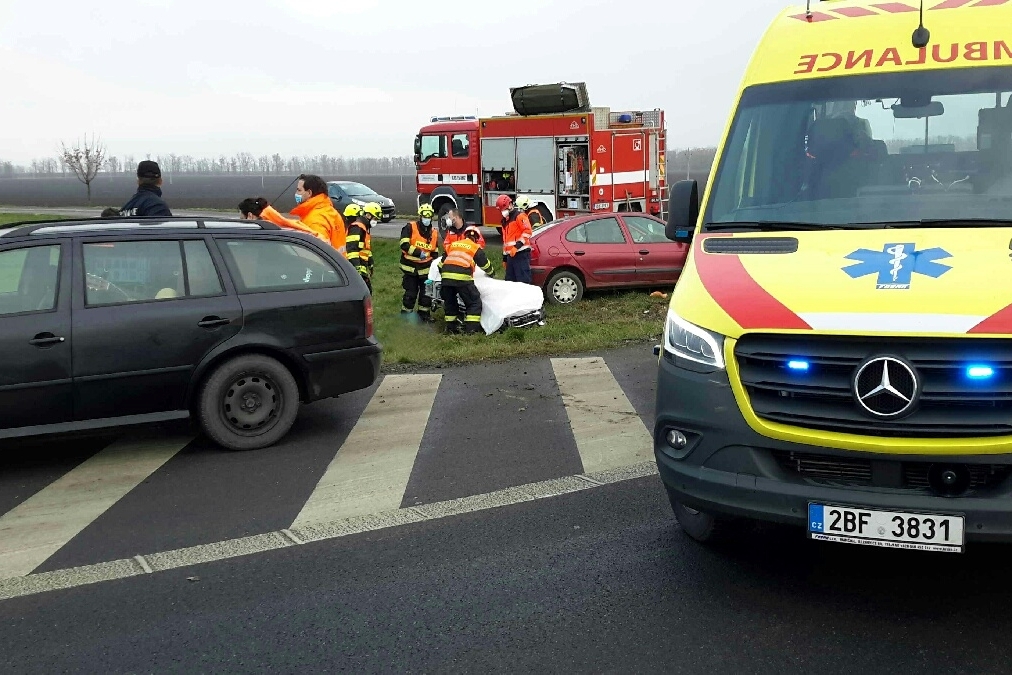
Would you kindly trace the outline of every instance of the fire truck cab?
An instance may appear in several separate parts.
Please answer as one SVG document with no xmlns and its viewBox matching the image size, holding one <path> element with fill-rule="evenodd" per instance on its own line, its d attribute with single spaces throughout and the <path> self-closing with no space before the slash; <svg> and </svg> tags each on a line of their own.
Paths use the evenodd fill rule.
<svg viewBox="0 0 1012 675">
<path fill-rule="evenodd" d="M 606 211 L 640 211 L 666 218 L 665 147 L 664 115 L 662 110 L 613 112 L 607 107 L 591 107 L 584 83 L 532 85 L 510 89 L 514 112 L 494 117 L 433 117 L 416 137 L 414 147 L 418 203 L 430 203 L 440 216 L 453 207 L 460 209 L 466 223 L 499 227 L 502 218 L 494 203 L 501 194 L 529 197 L 547 221 L 582 213 Z"/>
</svg>

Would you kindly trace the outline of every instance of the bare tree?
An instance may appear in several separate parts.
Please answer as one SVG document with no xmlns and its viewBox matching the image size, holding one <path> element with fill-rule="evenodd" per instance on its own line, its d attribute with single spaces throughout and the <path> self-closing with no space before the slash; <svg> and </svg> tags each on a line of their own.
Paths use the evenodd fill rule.
<svg viewBox="0 0 1012 675">
<path fill-rule="evenodd" d="M 86 185 L 88 204 L 91 205 L 91 184 L 102 167 L 106 152 L 106 149 L 100 139 L 95 139 L 94 134 L 89 142 L 86 134 L 83 141 L 75 144 L 69 148 L 61 141 L 61 161 L 79 180 Z"/>
</svg>

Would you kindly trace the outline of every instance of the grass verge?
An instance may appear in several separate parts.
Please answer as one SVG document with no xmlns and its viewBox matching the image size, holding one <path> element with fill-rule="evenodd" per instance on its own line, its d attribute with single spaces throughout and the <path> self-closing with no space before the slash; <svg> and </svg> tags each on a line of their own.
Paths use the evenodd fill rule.
<svg viewBox="0 0 1012 675">
<path fill-rule="evenodd" d="M 395 370 L 399 367 L 442 365 L 583 352 L 660 339 L 669 300 L 650 297 L 651 288 L 622 292 L 590 293 L 574 306 L 560 307 L 546 303 L 546 326 L 511 330 L 490 335 L 449 335 L 442 333 L 442 313 L 438 312 L 436 326 L 407 322 L 400 314 L 402 294 L 401 275 L 398 265 L 399 247 L 394 241 L 372 239 L 376 263 L 373 285 L 376 336 L 384 348 L 384 369 Z M 503 278 L 500 247 L 489 246 L 487 250 L 499 279 Z"/>
<path fill-rule="evenodd" d="M 43 214 L 9 213 L 0 213 L 0 228 L 9 226 L 14 223 L 30 221 L 62 220 L 63 216 Z"/>
</svg>

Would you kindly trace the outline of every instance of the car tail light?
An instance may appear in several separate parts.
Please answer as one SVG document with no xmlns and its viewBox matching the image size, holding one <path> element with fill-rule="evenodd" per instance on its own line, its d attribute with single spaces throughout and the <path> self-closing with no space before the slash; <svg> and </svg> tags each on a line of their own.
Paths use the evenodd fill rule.
<svg viewBox="0 0 1012 675">
<path fill-rule="evenodd" d="M 367 296 L 364 303 L 365 309 L 366 333 L 366 337 L 372 337 L 374 332 L 373 321 L 373 305 L 371 296 Z"/>
</svg>

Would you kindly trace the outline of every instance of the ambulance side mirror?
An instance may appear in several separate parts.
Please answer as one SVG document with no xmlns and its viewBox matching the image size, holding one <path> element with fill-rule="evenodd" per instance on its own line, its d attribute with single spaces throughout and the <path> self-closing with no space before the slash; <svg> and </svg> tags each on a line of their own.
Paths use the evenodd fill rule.
<svg viewBox="0 0 1012 675">
<path fill-rule="evenodd" d="M 666 225 L 665 234 L 668 239 L 678 243 L 691 243 L 699 213 L 698 185 L 696 180 L 685 180 L 677 182 L 671 186 L 668 209 L 668 220 Z"/>
</svg>

